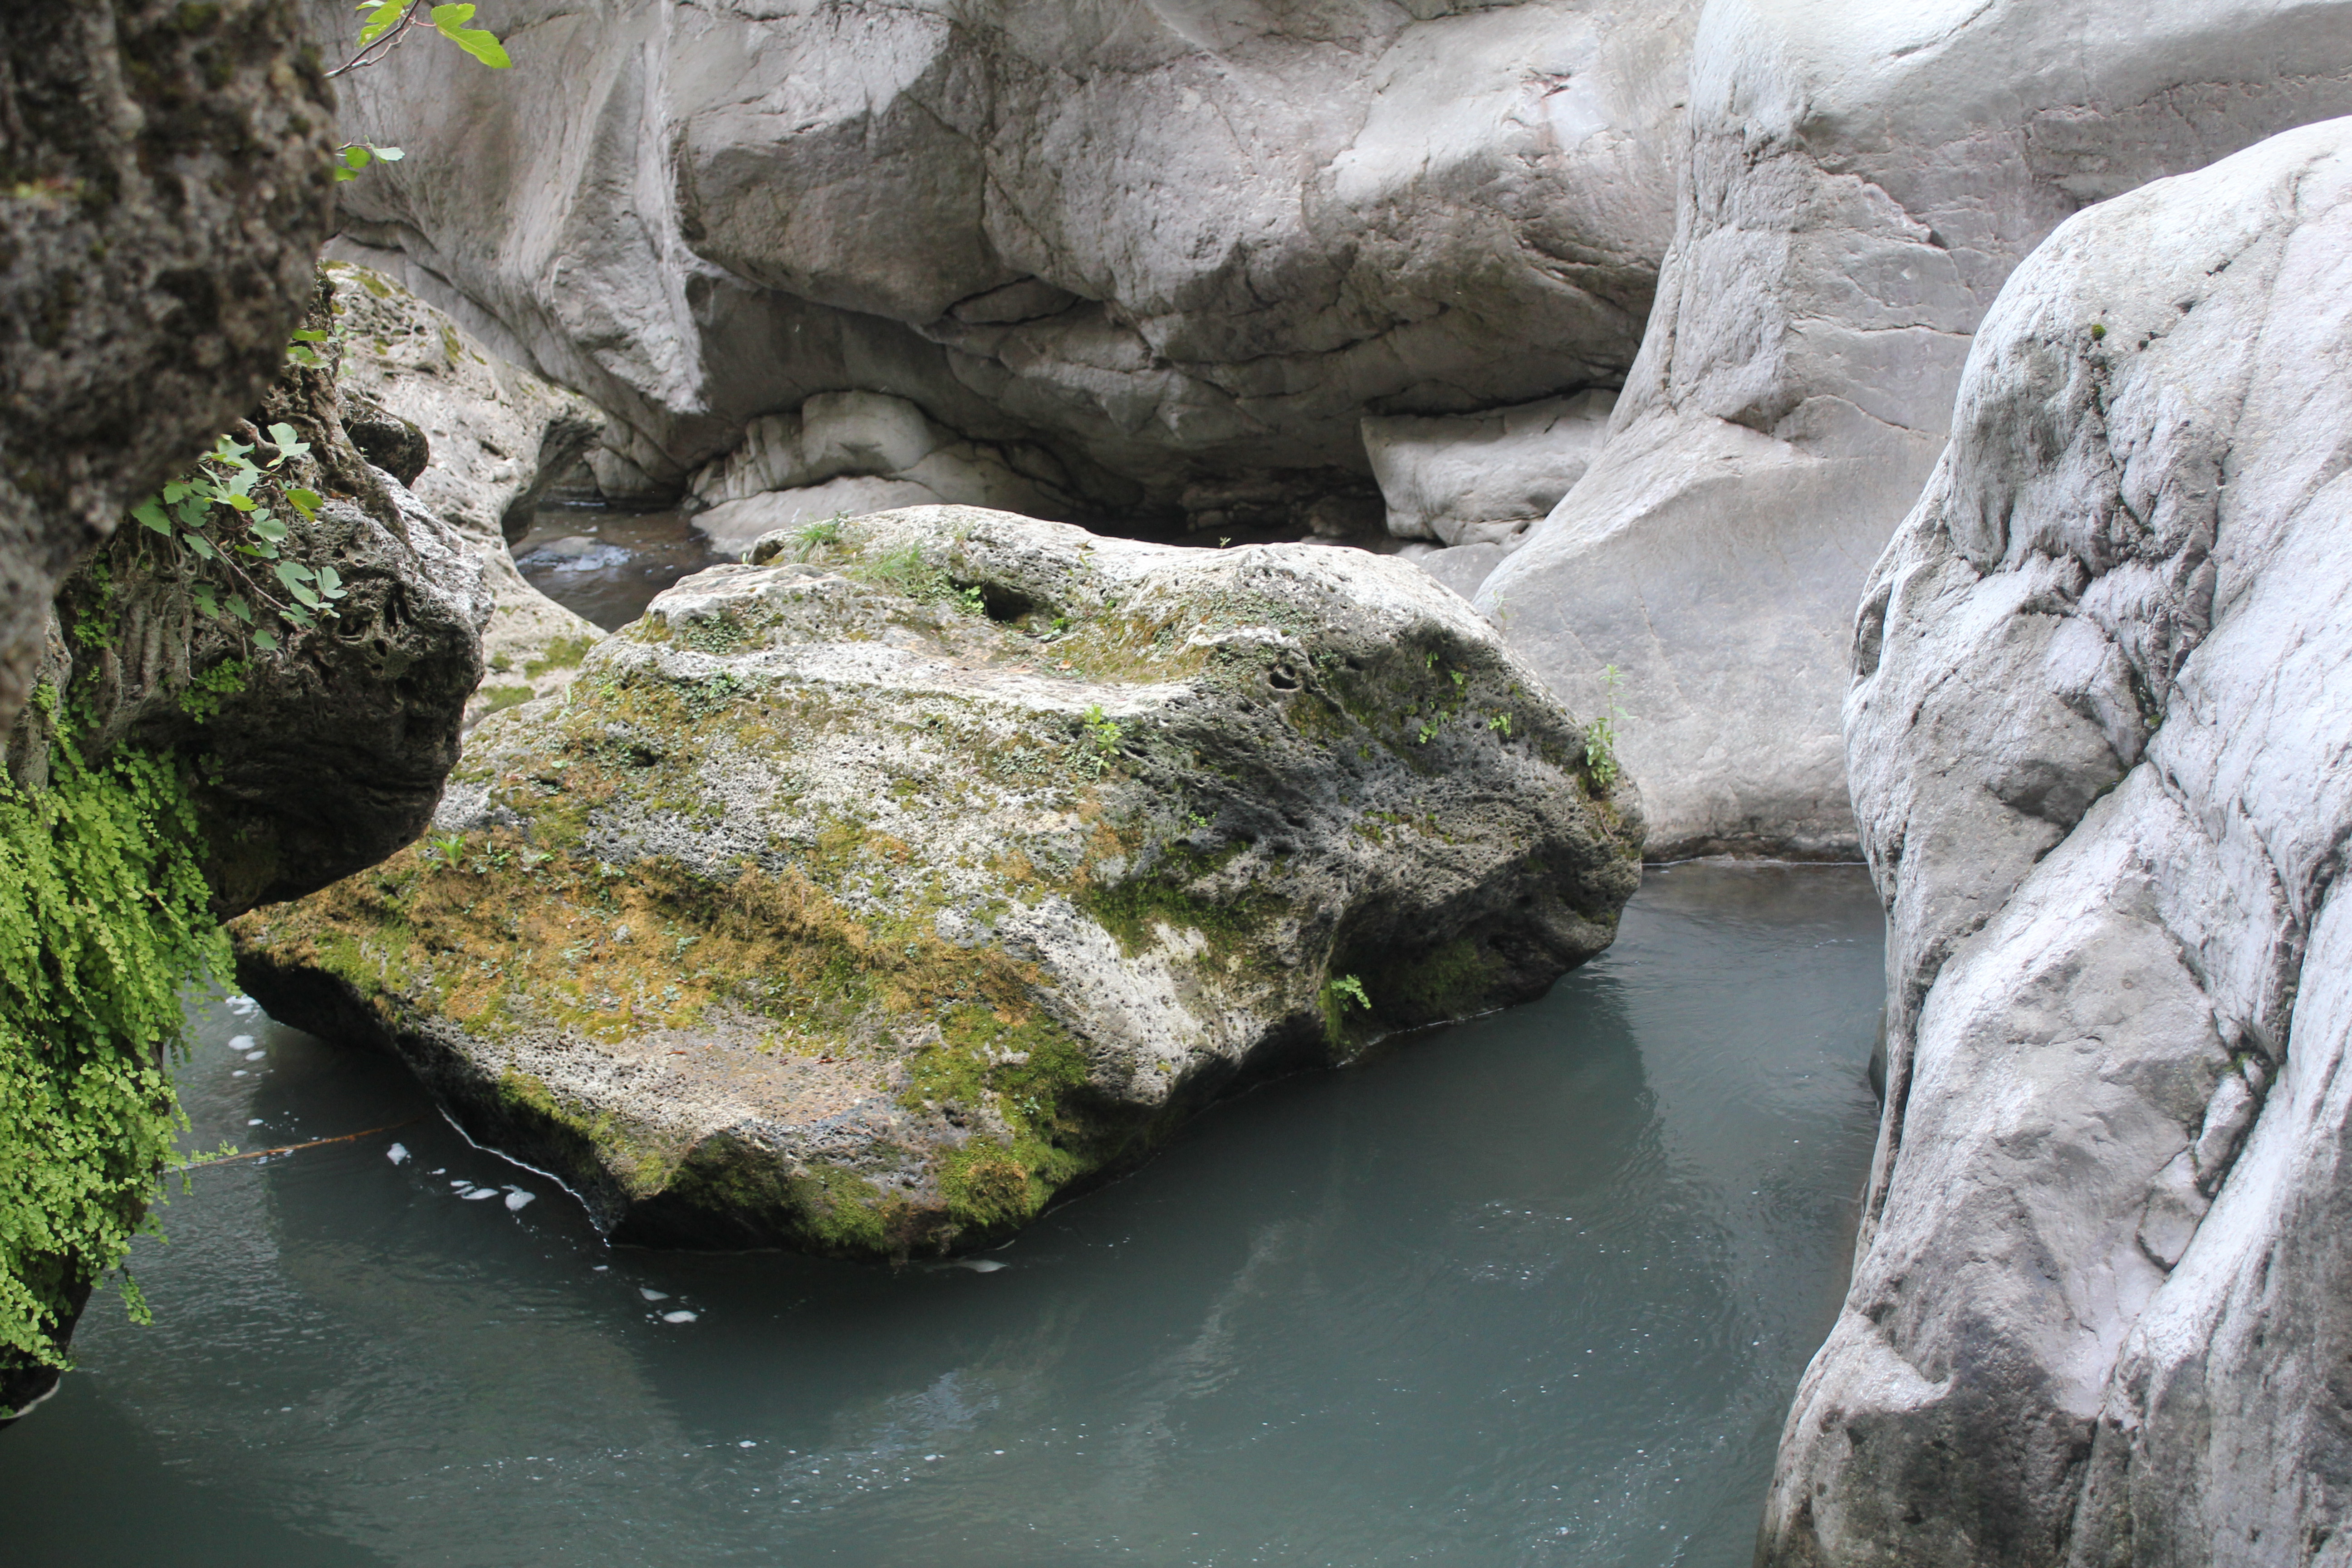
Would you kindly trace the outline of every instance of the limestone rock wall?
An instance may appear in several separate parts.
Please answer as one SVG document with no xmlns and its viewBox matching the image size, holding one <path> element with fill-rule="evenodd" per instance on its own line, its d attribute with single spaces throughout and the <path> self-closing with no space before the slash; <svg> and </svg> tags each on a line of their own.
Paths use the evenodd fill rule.
<svg viewBox="0 0 2352 1568">
<path fill-rule="evenodd" d="M 1887 1103 L 1850 1295 L 1788 1418 L 1759 1562 L 1766 1564 L 2261 1564 L 2344 1561 L 2338 1524 L 2352 1490 L 2352 1421 L 2341 1388 L 2352 1353 L 2352 1189 L 2348 911 L 2336 889 L 2352 804 L 2352 119 L 2287 132 L 2197 174 L 2157 183 L 2070 219 L 2011 279 L 1974 339 L 1944 460 L 1867 583 L 1844 718 L 1862 837 L 1890 915 Z"/>
<path fill-rule="evenodd" d="M 331 259 L 323 268 L 332 281 L 340 355 L 339 385 L 347 420 L 356 406 L 377 411 L 405 429 L 386 438 L 409 447 L 399 478 L 481 563 L 495 606 L 480 637 L 487 676 L 467 704 L 469 726 L 495 708 L 553 693 L 575 678 L 586 649 L 604 636 L 598 626 L 542 594 L 521 575 L 508 548 L 529 531 L 541 501 L 593 446 L 604 420 L 593 405 L 494 353 L 444 312 L 375 269 Z"/>
<path fill-rule="evenodd" d="M 344 189 L 343 232 L 508 353 L 591 395 L 621 421 L 598 472 L 609 490 L 682 484 L 761 416 L 797 414 L 814 395 L 867 391 L 908 400 L 959 439 L 1050 448 L 1080 500 L 1098 510 L 1182 504 L 1187 483 L 1262 470 L 1366 474 L 1357 426 L 1364 414 L 1453 414 L 1616 383 L 1633 356 L 1673 218 L 1667 151 L 1679 121 L 1692 5 L 1577 0 L 1454 5 L 1441 0 L 1001 0 L 844 5 L 800 0 L 695 5 L 517 0 L 499 18 L 519 68 L 494 82 L 413 52 L 350 83 L 345 130 L 404 146 L 406 159 Z M 348 6 L 314 0 L 322 32 L 351 27 Z"/>
<path fill-rule="evenodd" d="M 331 219 L 333 97 L 306 48 L 296 0 L 231 0 L 196 8 L 164 0 L 93 0 L 88 4 L 8 6 L 0 16 L 0 726 L 13 720 L 31 686 L 57 584 L 122 515 L 253 402 L 280 364 L 283 346 L 309 301 L 312 260 Z"/>
<path fill-rule="evenodd" d="M 1850 854 L 1853 844 L 1839 717 L 1848 628 L 1865 575 L 1937 460 L 1972 332 L 2012 267 L 2071 212 L 2158 176 L 2196 168 L 2286 128 L 2352 110 L 2352 4 L 2226 0 L 2151 5 L 2114 0 L 1907 0 L 1825 6 L 1786 0 L 1710 0 L 1696 33 L 1676 229 L 1643 348 L 1615 411 L 1608 448 L 1542 525 L 1487 578 L 1476 597 L 1572 705 L 1598 705 L 1604 665 L 1622 672 L 1623 751 L 1649 790 L 1654 853 L 1668 857 L 1721 847 Z"/>
</svg>

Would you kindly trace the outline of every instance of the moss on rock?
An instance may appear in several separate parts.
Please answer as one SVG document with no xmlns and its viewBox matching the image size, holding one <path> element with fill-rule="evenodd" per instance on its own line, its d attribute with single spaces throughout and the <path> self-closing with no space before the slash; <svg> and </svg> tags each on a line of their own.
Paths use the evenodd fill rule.
<svg viewBox="0 0 2352 1568">
<path fill-rule="evenodd" d="M 1639 815 L 1629 791 L 1606 803 L 1557 758 L 1581 755 L 1581 732 L 1474 616 L 1405 564 L 1312 545 L 1209 553 L 1146 546 L 971 509 L 931 508 L 845 523 L 678 584 L 636 625 L 592 650 L 569 693 L 493 715 L 477 731 L 432 839 L 310 899 L 240 921 L 241 974 L 272 1011 L 297 1022 L 319 976 L 412 1062 L 478 1137 L 560 1171 L 624 1237 L 878 1257 L 940 1251 L 1003 1237 L 1062 1194 L 1135 1162 L 1226 1082 L 1280 1063 L 1344 1059 L 1381 1033 L 1525 997 L 1605 944 L 1638 877 Z M 1366 977 L 1340 1018 L 1328 994 L 1340 974 Z"/>
</svg>

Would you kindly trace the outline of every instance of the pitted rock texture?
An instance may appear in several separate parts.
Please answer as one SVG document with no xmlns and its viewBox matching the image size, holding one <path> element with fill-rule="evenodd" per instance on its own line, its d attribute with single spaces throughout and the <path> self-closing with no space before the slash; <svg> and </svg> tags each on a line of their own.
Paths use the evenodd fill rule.
<svg viewBox="0 0 2352 1568">
<path fill-rule="evenodd" d="M 1869 580 L 1845 715 L 1857 812 L 1890 920 L 1887 1103 L 1850 1294 L 1789 1415 L 1759 1559 L 1762 1564 L 2270 1564 L 2342 1561 L 2352 1427 L 2340 1381 L 2352 1356 L 2351 928 L 2337 871 L 2352 822 L 2352 120 L 2285 133 L 2197 174 L 2157 183 L 2070 219 L 2011 278 L 1976 337 L 1944 461 Z"/>
<path fill-rule="evenodd" d="M 281 364 L 285 343 L 310 298 L 311 264 L 331 214 L 332 98 L 301 33 L 298 0 L 233 0 L 195 7 L 163 0 L 93 0 L 87 4 L 8 6 L 0 16 L 0 727 L 14 720 L 30 688 L 58 583 L 137 503 L 252 403 Z"/>
<path fill-rule="evenodd" d="M 560 1173 L 621 1238 L 905 1256 L 1000 1237 L 1062 1194 L 1131 1163 L 1218 1091 L 1246 1077 L 1347 1059 L 1381 1033 L 1528 997 L 1606 945 L 1639 876 L 1640 816 L 1630 787 L 1593 788 L 1584 732 L 1467 606 L 1402 562 L 1312 544 L 1184 551 L 974 509 L 921 508 L 764 541 L 752 561 L 690 576 L 596 651 L 572 691 L 485 721 L 426 847 L 295 906 L 239 923 L 240 978 L 277 1017 L 399 1051 L 477 1139 Z"/>
<path fill-rule="evenodd" d="M 585 651 L 605 635 L 593 623 L 548 597 L 521 576 L 508 548 L 528 532 L 541 502 L 594 445 L 603 421 L 593 405 L 497 355 L 445 313 L 377 269 L 329 259 L 340 360 L 338 379 L 346 426 L 363 410 L 378 414 L 384 444 L 367 454 L 384 468 L 386 448 L 416 447 L 409 472 L 394 472 L 482 563 L 495 606 L 480 637 L 486 677 L 467 705 L 468 726 L 492 710 L 557 692 L 575 676 Z M 403 442 L 401 426 L 414 432 L 414 442 Z"/>
<path fill-rule="evenodd" d="M 1847 855 L 1854 845 L 1839 720 L 1850 618 L 1871 564 L 1918 495 L 1942 447 L 1970 336 L 2011 268 L 2069 213 L 2159 176 L 2194 169 L 2286 128 L 2352 110 L 2352 4 L 2223 0 L 2153 6 L 2124 1 L 1939 0 L 1822 5 L 1790 0 L 1709 0 L 1693 50 L 1689 133 L 1675 237 L 1639 361 L 1627 379 L 1606 449 L 1546 521 L 1485 581 L 1476 599 L 1571 704 L 1600 705 L 1604 666 L 1622 674 L 1622 749 L 1649 792 L 1654 854 L 1670 857 L 1722 848 Z"/>
<path fill-rule="evenodd" d="M 541 500 L 595 447 L 604 419 L 593 404 L 493 353 L 447 315 L 382 272 L 331 258 L 323 267 L 334 288 L 335 327 L 341 335 L 340 385 L 344 396 L 368 399 L 416 427 L 425 439 L 421 460 L 406 473 L 379 459 L 448 526 L 486 540 L 517 542 L 529 531 Z"/>
<path fill-rule="evenodd" d="M 350 82 L 344 132 L 403 145 L 407 158 L 344 188 L 344 237 L 405 259 L 410 281 L 445 305 L 496 322 L 532 363 L 617 415 L 626 431 L 598 469 L 606 489 L 668 487 L 736 447 L 748 422 L 843 389 L 902 396 L 964 440 L 1046 447 L 1097 508 L 1176 504 L 1185 483 L 1260 470 L 1366 471 L 1356 426 L 1364 413 L 1455 413 L 1615 384 L 1633 357 L 1673 216 L 1670 171 L 1694 1 L 1538 0 L 1475 5 L 1393 0 L 1001 0 L 663 5 L 518 0 L 499 19 L 519 68 L 493 83 L 415 50 Z M 350 7 L 314 0 L 322 36 L 349 37 Z"/>
</svg>

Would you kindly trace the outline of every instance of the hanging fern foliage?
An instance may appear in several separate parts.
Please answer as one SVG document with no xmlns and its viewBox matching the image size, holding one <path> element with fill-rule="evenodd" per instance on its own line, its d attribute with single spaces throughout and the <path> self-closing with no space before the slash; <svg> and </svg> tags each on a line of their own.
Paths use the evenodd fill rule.
<svg viewBox="0 0 2352 1568">
<path fill-rule="evenodd" d="M 185 781 L 173 763 L 126 746 L 98 763 L 84 761 L 60 721 L 46 789 L 16 789 L 0 779 L 0 1359 L 63 1365 L 62 1333 L 87 1286 L 121 1263 L 148 1215 L 184 1121 L 167 1071 L 183 1045 L 182 988 L 226 973 L 227 944 L 210 911 L 197 822 Z M 134 1318 L 145 1317 L 135 1285 L 123 1276 L 123 1292 Z M 57 720 L 56 693 L 45 688 L 36 696 Z"/>
</svg>

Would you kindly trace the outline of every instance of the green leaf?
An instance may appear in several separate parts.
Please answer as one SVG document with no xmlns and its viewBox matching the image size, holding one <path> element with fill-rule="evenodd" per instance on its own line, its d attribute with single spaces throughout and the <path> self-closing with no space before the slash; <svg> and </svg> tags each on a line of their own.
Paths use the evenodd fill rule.
<svg viewBox="0 0 2352 1568">
<path fill-rule="evenodd" d="M 173 514 L 183 527 L 194 529 L 202 525 L 213 504 L 210 495 L 198 493 L 190 495 L 173 508 Z"/>
<path fill-rule="evenodd" d="M 301 605 L 315 610 L 323 607 L 323 603 L 320 595 L 308 584 L 289 584 L 290 592 Z"/>
<path fill-rule="evenodd" d="M 326 598 L 332 599 L 343 596 L 347 591 L 343 586 L 338 572 L 331 564 L 318 568 L 316 580 L 319 590 Z"/>
<path fill-rule="evenodd" d="M 404 158 L 404 153 L 402 149 L 396 146 L 383 146 L 371 144 L 372 150 L 379 162 L 398 162 Z"/>
<path fill-rule="evenodd" d="M 211 585 L 200 583 L 191 585 L 191 595 L 198 610 L 207 618 L 217 618 L 220 613 L 220 606 L 214 590 Z"/>
<path fill-rule="evenodd" d="M 223 498 L 226 504 L 240 512 L 248 513 L 256 511 L 259 505 L 246 494 L 233 492 Z"/>
<path fill-rule="evenodd" d="M 352 180 L 357 177 L 355 173 L 339 163 L 334 170 L 334 178 L 338 183 Z M 299 354 L 309 351 L 297 349 L 296 353 Z M 297 363 L 310 363 L 299 361 Z"/>
<path fill-rule="evenodd" d="M 341 150 L 341 156 L 345 166 L 354 172 L 363 169 L 373 160 L 373 155 L 365 145 L 354 144 Z"/>
<path fill-rule="evenodd" d="M 294 341 L 308 342 L 323 342 L 328 341 L 330 335 L 324 331 L 307 329 L 294 331 L 291 336 Z"/>
<path fill-rule="evenodd" d="M 188 532 L 182 536 L 184 542 L 202 559 L 208 561 L 217 559 L 219 553 L 210 540 L 199 533 Z"/>
<path fill-rule="evenodd" d="M 431 15 L 437 31 L 485 65 L 496 68 L 509 68 L 512 61 L 496 37 L 488 30 L 465 26 L 478 9 L 473 4 L 434 5 Z"/>
<path fill-rule="evenodd" d="M 273 632 L 266 628 L 257 628 L 254 631 L 254 640 L 256 645 L 268 651 L 276 651 L 279 646 L 279 641 Z"/>
<path fill-rule="evenodd" d="M 161 500 L 167 505 L 174 505 L 192 493 L 194 488 L 187 480 L 173 479 L 164 485 L 161 493 Z"/>
<path fill-rule="evenodd" d="M 370 12 L 362 28 L 358 41 L 359 47 L 363 49 L 373 43 L 394 26 L 403 15 L 410 0 L 363 0 L 357 9 Z"/>
<path fill-rule="evenodd" d="M 305 518 L 315 521 L 321 498 L 317 492 L 302 488 L 292 488 L 286 492 L 289 502 Z"/>
<path fill-rule="evenodd" d="M 247 625 L 251 626 L 254 618 L 252 608 L 248 601 L 242 595 L 232 595 L 226 600 L 226 606 L 229 613 Z"/>
<path fill-rule="evenodd" d="M 289 530 L 284 523 L 264 513 L 250 523 L 251 532 L 272 544 L 283 542 L 288 537 Z"/>
<path fill-rule="evenodd" d="M 307 566 L 296 562 L 282 560 L 276 564 L 275 571 L 278 579 L 290 592 L 307 592 L 307 585 L 315 574 Z"/>
<path fill-rule="evenodd" d="M 143 525 L 152 531 L 169 536 L 173 531 L 159 503 L 151 499 L 133 509 L 131 515 Z"/>
<path fill-rule="evenodd" d="M 307 455 L 311 449 L 310 445 L 300 440 L 295 429 L 289 425 L 280 422 L 273 425 L 268 428 L 272 442 L 278 450 L 278 457 L 272 460 L 271 466 L 275 468 L 293 458 Z"/>
</svg>

